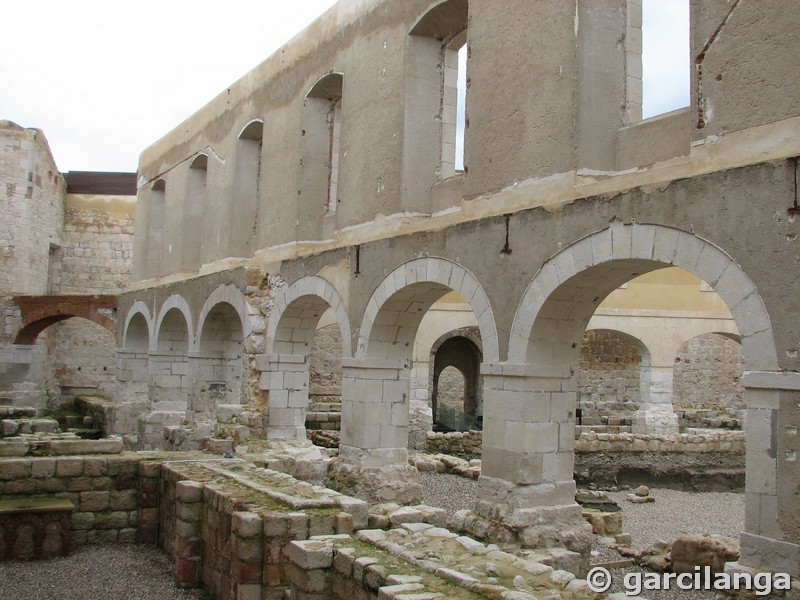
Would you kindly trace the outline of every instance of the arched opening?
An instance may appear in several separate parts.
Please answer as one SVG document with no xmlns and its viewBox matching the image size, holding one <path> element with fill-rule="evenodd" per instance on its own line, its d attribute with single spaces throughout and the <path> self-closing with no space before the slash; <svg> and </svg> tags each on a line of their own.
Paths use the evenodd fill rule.
<svg viewBox="0 0 800 600">
<path fill-rule="evenodd" d="M 128 323 L 124 338 L 123 346 L 126 351 L 146 353 L 148 351 L 150 342 L 149 335 L 149 328 L 145 317 L 142 313 L 136 312 L 130 319 Z"/>
<path fill-rule="evenodd" d="M 243 345 L 244 335 L 242 322 L 239 313 L 229 302 L 219 302 L 212 307 L 199 327 L 197 352 L 192 355 L 191 419 L 195 422 L 214 422 L 220 405 L 231 405 L 238 406 L 242 404 Z"/>
<path fill-rule="evenodd" d="M 414 345 L 422 319 L 435 303 L 453 291 L 466 300 L 477 321 L 484 354 L 495 362 L 499 354 L 493 314 L 487 296 L 473 275 L 457 264 L 439 258 L 422 258 L 407 262 L 388 274 L 378 285 L 367 304 L 359 332 L 358 346 L 355 359 L 345 362 L 343 373 L 340 462 L 330 476 L 336 481 L 339 471 L 348 472 L 355 470 L 380 471 L 380 477 L 346 479 L 353 485 L 342 486 L 351 493 L 375 499 L 392 498 L 399 502 L 418 500 L 421 493 L 416 472 L 408 473 L 409 414 L 410 382 L 413 364 Z"/>
<path fill-rule="evenodd" d="M 171 353 L 175 355 L 187 355 L 189 347 L 189 332 L 186 317 L 180 309 L 176 308 L 170 308 L 161 320 L 157 334 L 156 350 L 160 353 Z"/>
<path fill-rule="evenodd" d="M 188 401 L 189 373 L 188 355 L 191 337 L 189 325 L 191 319 L 186 312 L 177 306 L 184 304 L 179 298 L 172 297 L 174 301 L 162 316 L 157 325 L 155 350 L 149 354 L 149 389 L 150 411 L 160 414 L 153 418 L 154 425 L 150 426 L 140 437 L 146 447 L 162 447 L 164 442 L 163 424 L 179 424 L 185 415 Z"/>
<path fill-rule="evenodd" d="M 304 186 L 303 193 L 311 198 L 312 203 L 317 206 L 322 205 L 326 214 L 335 213 L 339 202 L 339 180 L 340 146 L 343 93 L 343 74 L 334 72 L 324 76 L 315 83 L 306 96 L 304 118 L 304 154 L 303 158 L 304 176 Z"/>
<path fill-rule="evenodd" d="M 690 105 L 691 54 L 690 35 L 690 0 L 628 0 L 628 33 L 626 37 L 628 105 L 627 110 L 629 122 L 655 117 Z"/>
<path fill-rule="evenodd" d="M 164 239 L 164 229 L 166 217 L 166 179 L 160 178 L 151 187 L 148 196 L 148 207 L 146 231 L 146 277 L 156 277 L 166 274 L 163 270 L 164 266 L 162 258 Z"/>
<path fill-rule="evenodd" d="M 498 410 L 500 417 L 485 413 L 482 481 L 484 497 L 493 496 L 497 499 L 481 509 L 488 516 L 507 506 L 513 521 L 515 512 L 534 510 L 538 507 L 570 506 L 574 504 L 575 485 L 572 477 L 576 396 L 575 367 L 579 359 L 580 343 L 590 319 L 602 302 L 614 291 L 638 277 L 674 265 L 685 269 L 717 291 L 732 315 L 741 338 L 747 368 L 766 371 L 777 369 L 777 356 L 769 317 L 754 285 L 733 260 L 715 246 L 691 234 L 660 226 L 619 224 L 574 243 L 548 260 L 534 277 L 522 300 L 512 328 L 509 352 L 509 374 L 484 384 L 493 397 L 485 400 L 507 410 Z M 747 511 L 759 510 L 777 501 L 775 481 L 777 458 L 772 448 L 771 436 L 760 430 L 758 436 L 747 435 Z M 641 425 L 658 429 L 669 425 L 669 411 L 659 389 L 651 387 L 650 396 L 637 413 Z M 775 426 L 776 415 L 769 392 L 759 390 L 748 407 L 748 426 L 755 418 L 763 431 Z M 501 392 L 528 392 L 532 399 L 527 417 L 509 411 L 513 399 Z M 747 534 L 763 535 L 762 524 L 746 521 Z M 539 525 L 522 535 L 534 535 Z M 570 548 L 585 553 L 589 547 Z M 520 374 L 513 379 L 509 376 L 512 370 Z M 742 542 L 751 538 L 742 534 Z"/>
<path fill-rule="evenodd" d="M 203 239 L 205 231 L 204 226 L 204 217 L 207 207 L 207 180 L 208 156 L 200 153 L 191 162 L 188 170 L 187 193 L 184 203 L 183 212 L 182 237 L 181 270 L 190 272 L 198 270 L 201 264 Z"/>
<path fill-rule="evenodd" d="M 233 201 L 226 208 L 225 213 L 226 227 L 221 227 L 228 237 L 224 256 L 243 257 L 252 257 L 255 250 L 255 237 L 258 225 L 258 211 L 260 195 L 261 161 L 263 130 L 263 122 L 258 119 L 249 123 L 241 132 L 236 145 L 233 189 Z"/>
<path fill-rule="evenodd" d="M 466 98 L 468 86 L 467 70 L 469 5 L 467 0 L 447 0 L 436 5 L 423 15 L 410 31 L 408 49 L 410 70 L 406 77 L 406 139 L 414 142 L 407 148 L 417 156 L 413 163 L 417 168 L 416 177 L 423 177 L 428 184 L 451 177 L 458 171 L 464 170 L 464 132 L 468 124 Z"/>
<path fill-rule="evenodd" d="M 709 333 L 692 338 L 681 345 L 675 357 L 674 376 L 674 405 L 680 419 L 682 428 L 741 429 L 746 408 L 744 387 L 742 383 L 744 364 L 740 342 L 726 334 Z"/>
<path fill-rule="evenodd" d="M 431 394 L 431 402 L 434 430 L 447 431 L 459 431 L 480 430 L 482 426 L 483 410 L 480 365 L 482 361 L 481 352 L 477 344 L 467 337 L 456 334 L 439 341 L 432 350 L 433 364 Z"/>
<path fill-rule="evenodd" d="M 342 359 L 350 355 L 350 331 L 349 322 L 341 298 L 333 286 L 321 277 L 309 276 L 300 279 L 284 289 L 276 300 L 279 310 L 273 314 L 268 327 L 267 338 L 268 364 L 263 368 L 262 389 L 268 390 L 270 413 L 268 435 L 269 439 L 306 438 L 306 425 L 312 428 L 325 429 L 335 427 L 333 419 L 319 416 L 315 413 L 341 413 Z M 311 421 L 307 419 L 310 406 L 315 414 Z"/>
</svg>

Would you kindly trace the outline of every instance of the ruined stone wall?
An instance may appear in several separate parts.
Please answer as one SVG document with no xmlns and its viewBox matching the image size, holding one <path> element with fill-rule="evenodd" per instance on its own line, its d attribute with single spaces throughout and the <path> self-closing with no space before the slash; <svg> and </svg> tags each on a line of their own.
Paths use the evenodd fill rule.
<svg viewBox="0 0 800 600">
<path fill-rule="evenodd" d="M 97 324 L 80 317 L 76 317 L 50 326 L 45 332 L 47 355 L 47 370 L 53 383 L 59 387 L 63 394 L 88 393 L 111 397 L 116 383 L 116 340 L 108 330 Z"/>
<path fill-rule="evenodd" d="M 60 291 L 67 294 L 102 294 L 115 293 L 126 288 L 129 283 L 132 263 L 133 232 L 135 207 L 135 197 L 77 195 L 69 194 L 66 199 L 63 240 Z"/>
<path fill-rule="evenodd" d="M 141 457 L 135 455 L 95 456 L 44 457 L 5 459 L 0 467 L 0 500 L 10 500 L 22 498 L 64 498 L 76 505 L 71 518 L 71 544 L 96 543 L 134 543 L 137 539 L 137 529 L 151 521 L 142 512 L 143 507 L 158 500 L 156 494 L 147 494 L 149 473 L 140 465 Z"/>
<path fill-rule="evenodd" d="M 640 378 L 639 367 L 641 359 L 639 351 L 633 343 L 617 332 L 602 330 L 586 331 L 582 342 L 578 375 L 579 406 L 582 412 L 581 423 L 587 425 L 599 425 L 602 418 L 610 415 L 628 417 L 639 408 L 640 396 Z"/>
<path fill-rule="evenodd" d="M 744 368 L 744 361 L 739 343 L 718 334 L 708 334 L 691 339 L 681 347 L 675 360 L 673 386 L 674 392 L 674 405 L 677 407 L 709 410 L 732 416 L 745 409 L 745 392 L 741 379 Z"/>
<path fill-rule="evenodd" d="M 0 212 L 3 216 L 0 226 L 0 291 L 21 294 L 40 294 L 47 293 L 51 245 L 60 247 L 64 206 L 65 184 L 53 160 L 47 141 L 40 130 L 22 128 L 8 121 L 0 121 L 0 180 L 4 184 L 0 194 Z"/>
</svg>

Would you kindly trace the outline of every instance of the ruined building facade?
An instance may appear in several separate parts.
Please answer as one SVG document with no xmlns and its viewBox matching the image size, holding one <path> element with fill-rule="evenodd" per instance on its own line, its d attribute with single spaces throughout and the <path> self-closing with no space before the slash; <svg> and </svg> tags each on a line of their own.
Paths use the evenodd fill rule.
<svg viewBox="0 0 800 600">
<path fill-rule="evenodd" d="M 419 411 L 413 349 L 427 312 L 449 294 L 470 311 L 480 342 L 483 435 L 481 488 L 474 531 L 533 544 L 566 535 L 580 520 L 572 474 L 579 356 L 584 332 L 604 297 L 636 277 L 675 265 L 713 287 L 732 317 L 743 354 L 747 437 L 746 519 L 741 564 L 800 575 L 800 524 L 798 507 L 800 400 L 797 250 L 797 163 L 800 145 L 800 79 L 790 60 L 800 46 L 800 8 L 787 3 L 691 2 L 691 106 L 641 121 L 641 5 L 635 0 L 556 2 L 343 0 L 284 47 L 140 155 L 132 288 L 118 297 L 117 329 L 118 431 L 145 447 L 165 439 L 176 448 L 200 443 L 226 426 L 240 439 L 302 440 L 309 392 L 309 352 L 321 318 L 341 330 L 341 447 L 329 480 L 366 496 L 412 499 L 420 490 L 408 462 L 409 429 Z M 464 40 L 468 47 L 464 172 L 455 170 L 454 56 Z M 658 386 L 647 386 L 636 417 L 641 431 L 668 432 L 676 418 Z"/>
</svg>

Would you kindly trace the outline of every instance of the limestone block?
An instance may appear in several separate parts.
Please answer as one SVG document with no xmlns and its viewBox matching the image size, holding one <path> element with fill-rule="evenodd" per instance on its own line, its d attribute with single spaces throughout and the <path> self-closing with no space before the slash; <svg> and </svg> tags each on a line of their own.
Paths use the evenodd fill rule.
<svg viewBox="0 0 800 600">
<path fill-rule="evenodd" d="M 333 551 L 332 544 L 328 542 L 316 540 L 309 540 L 305 541 L 293 541 L 286 545 L 285 550 L 286 557 L 303 570 L 326 569 L 332 568 L 333 563 Z"/>
</svg>

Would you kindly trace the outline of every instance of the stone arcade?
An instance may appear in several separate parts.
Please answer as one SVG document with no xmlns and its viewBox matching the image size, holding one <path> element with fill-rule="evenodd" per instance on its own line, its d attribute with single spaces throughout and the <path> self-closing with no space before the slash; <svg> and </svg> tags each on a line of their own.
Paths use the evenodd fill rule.
<svg viewBox="0 0 800 600">
<path fill-rule="evenodd" d="M 573 477 L 577 367 L 583 334 L 602 299 L 633 278 L 670 266 L 681 267 L 716 290 L 733 318 L 743 348 L 746 396 L 746 516 L 741 567 L 800 574 L 799 448 L 800 408 L 797 215 L 797 158 L 800 152 L 800 78 L 792 60 L 800 46 L 800 8 L 791 3 L 691 2 L 691 107 L 641 121 L 641 5 L 635 0 L 558 2 L 342 0 L 308 29 L 140 155 L 132 288 L 118 296 L 116 421 L 109 427 L 133 448 L 197 449 L 227 427 L 241 443 L 256 438 L 302 446 L 309 398 L 309 355 L 314 334 L 323 316 L 341 329 L 341 447 L 328 472 L 330 485 L 365 498 L 412 502 L 420 496 L 416 470 L 407 464 L 414 345 L 421 321 L 436 302 L 453 292 L 470 308 L 480 336 L 483 421 L 481 492 L 469 530 L 489 540 L 586 548 Z M 455 126 L 451 84 L 454 48 L 466 38 L 469 50 L 464 172 L 455 172 L 450 158 Z M 674 424 L 673 408 L 656 393 L 644 398 L 636 419 L 643 431 L 668 431 Z"/>
</svg>

